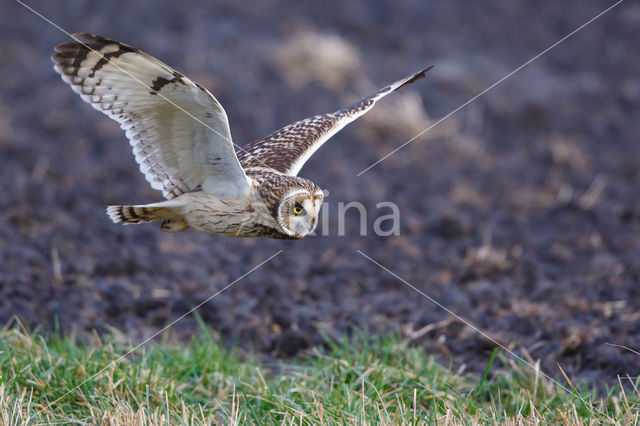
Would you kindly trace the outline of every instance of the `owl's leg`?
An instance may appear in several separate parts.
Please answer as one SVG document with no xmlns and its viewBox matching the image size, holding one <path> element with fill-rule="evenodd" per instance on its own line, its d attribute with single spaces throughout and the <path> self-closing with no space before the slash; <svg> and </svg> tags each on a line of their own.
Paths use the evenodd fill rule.
<svg viewBox="0 0 640 426">
<path fill-rule="evenodd" d="M 165 219 L 161 225 L 161 230 L 165 232 L 181 232 L 186 230 L 190 227 L 184 220 L 174 219 Z"/>
</svg>

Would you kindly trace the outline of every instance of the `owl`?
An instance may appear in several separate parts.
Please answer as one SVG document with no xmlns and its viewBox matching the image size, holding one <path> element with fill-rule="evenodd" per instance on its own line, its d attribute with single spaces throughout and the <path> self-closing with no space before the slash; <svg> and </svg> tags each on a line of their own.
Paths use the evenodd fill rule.
<svg viewBox="0 0 640 426">
<path fill-rule="evenodd" d="M 317 149 L 342 128 L 371 109 L 378 100 L 392 92 L 423 77 L 430 67 L 398 81 L 347 107 L 331 113 L 319 115 L 296 122 L 236 150 L 232 141 L 226 112 L 218 101 L 207 89 L 154 58 L 130 46 L 95 35 L 74 33 L 75 41 L 56 46 L 52 58 L 55 70 L 72 89 L 94 108 L 118 122 L 125 132 L 141 171 L 153 189 L 161 190 L 166 201 L 148 204 L 107 206 L 107 214 L 114 223 L 131 224 L 159 222 L 164 232 L 179 232 L 189 228 L 234 237 L 268 237 L 282 239 L 300 239 L 315 230 L 324 192 L 315 183 L 298 176 L 298 172 Z"/>
</svg>

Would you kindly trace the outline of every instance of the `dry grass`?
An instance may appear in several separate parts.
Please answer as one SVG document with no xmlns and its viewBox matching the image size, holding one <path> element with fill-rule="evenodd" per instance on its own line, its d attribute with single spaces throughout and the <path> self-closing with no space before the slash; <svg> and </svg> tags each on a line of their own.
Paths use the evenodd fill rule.
<svg viewBox="0 0 640 426">
<path fill-rule="evenodd" d="M 318 32 L 306 31 L 296 34 L 287 42 L 274 48 L 274 59 L 289 85 L 296 88 L 302 87 L 310 82 L 316 82 L 331 90 L 337 90 L 345 88 L 351 79 L 355 77 L 362 68 L 360 59 L 356 48 L 345 39 L 336 34 L 331 34 Z"/>
<path fill-rule="evenodd" d="M 188 345 L 153 344 L 127 359 L 117 359 L 132 345 L 115 343 L 122 338 L 110 337 L 85 346 L 68 339 L 31 335 L 17 328 L 0 333 L 0 423 L 7 425 L 68 423 L 83 424 L 368 424 L 515 424 L 519 425 L 544 423 L 579 424 L 599 423 L 628 424 L 638 423 L 640 396 L 635 382 L 625 389 L 620 386 L 600 396 L 587 389 L 579 389 L 570 383 L 573 391 L 568 393 L 549 382 L 525 366 L 503 359 L 495 351 L 482 379 L 458 375 L 440 366 L 420 348 L 415 348 L 398 338 L 375 338 L 359 335 L 342 344 L 328 343 L 329 350 L 312 350 L 306 357 L 287 364 L 265 365 L 251 357 L 228 350 L 206 331 Z"/>
</svg>

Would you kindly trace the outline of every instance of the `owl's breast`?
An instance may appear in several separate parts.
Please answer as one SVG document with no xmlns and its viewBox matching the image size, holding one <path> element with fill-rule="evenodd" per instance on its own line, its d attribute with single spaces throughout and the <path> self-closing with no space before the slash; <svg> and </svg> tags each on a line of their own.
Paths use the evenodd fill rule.
<svg viewBox="0 0 640 426">
<path fill-rule="evenodd" d="M 291 239 L 280 230 L 277 221 L 273 216 L 264 199 L 255 191 L 251 191 L 248 195 L 235 199 L 221 199 L 211 194 L 201 191 L 184 194 L 179 199 L 184 204 L 183 213 L 185 221 L 193 228 L 207 232 L 236 237 L 266 237 L 282 239 Z"/>
</svg>

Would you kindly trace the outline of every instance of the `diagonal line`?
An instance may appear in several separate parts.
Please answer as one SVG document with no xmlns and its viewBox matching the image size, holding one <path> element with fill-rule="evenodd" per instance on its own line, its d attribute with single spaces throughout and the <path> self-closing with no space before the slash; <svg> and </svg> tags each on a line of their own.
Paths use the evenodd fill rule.
<svg viewBox="0 0 640 426">
<path fill-rule="evenodd" d="M 386 159 L 443 121 L 447 119 L 471 103 L 509 78 L 516 73 L 544 55 L 554 48 L 568 39 L 620 4 L 625 0 L 620 0 L 615 3 L 585 23 L 568 34 L 515 69 L 479 93 L 420 132 L 416 135 L 399 146 L 357 174 L 358 177 Z"/>
<path fill-rule="evenodd" d="M 443 305 L 402 278 L 375 260 L 359 250 L 355 250 L 361 255 L 388 273 L 426 298 L 433 303 L 453 316 L 457 319 L 501 348 L 514 357 L 523 362 L 531 368 L 540 372 L 545 377 L 568 393 L 577 396 L 586 406 L 590 406 L 602 413 L 602 411 L 587 401 L 578 393 L 569 389 L 556 380 L 545 373 L 541 369 L 537 369 L 530 363 L 506 347 L 495 339 Z"/>
<path fill-rule="evenodd" d="M 113 361 L 93 375 L 61 396 L 51 403 L 47 404 L 48 408 L 49 408 L 68 395 L 89 381 L 95 378 L 108 369 L 113 365 L 129 355 L 166 330 L 196 310 L 200 307 L 214 298 L 227 289 L 258 269 L 283 252 L 283 250 L 280 250 L 257 265 L 206 299 L 149 337 L 117 359 Z M 39 413 L 35 413 L 33 417 Z"/>
<path fill-rule="evenodd" d="M 154 91 L 151 87 L 126 70 L 122 68 L 86 44 L 77 39 L 74 35 L 68 32 L 20 0 L 14 0 L 48 23 L 88 49 L 93 53 L 97 55 L 102 59 L 106 61 L 119 70 L 124 73 L 147 89 Z M 266 167 L 269 167 L 262 161 L 246 150 L 235 143 L 230 139 L 195 116 L 163 95 L 159 92 L 156 91 L 157 95 L 190 117 L 232 144 L 240 151 L 247 154 L 252 158 L 258 161 Z"/>
</svg>

